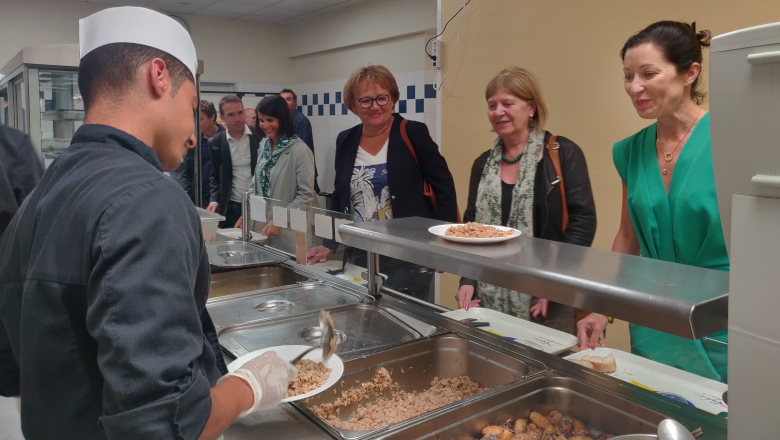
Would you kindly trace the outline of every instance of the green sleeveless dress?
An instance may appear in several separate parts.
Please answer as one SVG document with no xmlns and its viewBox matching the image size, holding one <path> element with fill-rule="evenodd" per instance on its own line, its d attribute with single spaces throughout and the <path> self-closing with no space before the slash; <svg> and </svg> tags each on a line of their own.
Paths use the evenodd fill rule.
<svg viewBox="0 0 780 440">
<path fill-rule="evenodd" d="M 613 162 L 627 188 L 627 205 L 640 245 L 640 256 L 723 271 L 729 271 L 729 261 L 722 230 L 716 195 L 712 161 L 709 112 L 700 119 L 681 151 L 675 166 L 668 196 L 666 192 L 658 165 L 655 145 L 657 124 L 653 124 L 634 135 L 615 144 L 613 148 Z M 727 345 L 702 339 L 690 340 L 630 323 L 631 347 L 632 353 L 721 382 L 727 382 Z M 726 329 L 708 336 L 712 339 L 728 342 L 728 333 Z"/>
</svg>

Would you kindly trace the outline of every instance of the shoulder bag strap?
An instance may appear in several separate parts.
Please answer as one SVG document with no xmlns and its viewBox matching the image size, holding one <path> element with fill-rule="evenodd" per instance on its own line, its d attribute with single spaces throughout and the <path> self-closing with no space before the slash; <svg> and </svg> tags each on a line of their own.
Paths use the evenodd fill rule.
<svg viewBox="0 0 780 440">
<path fill-rule="evenodd" d="M 559 184 L 561 194 L 563 213 L 562 226 L 564 232 L 566 230 L 568 223 L 568 213 L 565 190 L 562 169 L 561 171 L 560 156 L 559 151 L 560 147 L 557 141 L 557 136 L 553 134 L 550 138 L 547 146 L 548 152 L 554 167 L 557 177 L 558 182 L 553 182 Z"/>
</svg>

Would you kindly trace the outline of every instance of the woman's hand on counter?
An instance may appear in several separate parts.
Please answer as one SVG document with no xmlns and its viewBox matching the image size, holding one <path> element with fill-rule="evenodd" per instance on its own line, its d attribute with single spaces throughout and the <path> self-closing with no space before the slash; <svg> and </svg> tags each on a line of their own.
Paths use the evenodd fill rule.
<svg viewBox="0 0 780 440">
<path fill-rule="evenodd" d="M 458 308 L 467 310 L 471 307 L 480 307 L 480 300 L 472 300 L 475 291 L 475 287 L 471 285 L 466 284 L 461 286 L 458 290 L 456 294 L 456 299 L 458 303 Z"/>
<path fill-rule="evenodd" d="M 306 256 L 308 265 L 311 265 L 325 259 L 333 253 L 331 250 L 323 246 L 319 246 L 311 249 L 308 251 Z"/>
<path fill-rule="evenodd" d="M 266 224 L 266 225 L 261 232 L 261 236 L 262 235 L 269 237 L 278 236 L 281 228 L 274 225 L 272 220 Z"/>
<path fill-rule="evenodd" d="M 609 322 L 608 318 L 604 315 L 593 313 L 577 322 L 578 342 L 581 350 L 593 349 L 598 345 L 602 347 L 606 347 L 605 341 L 600 337 L 607 326 Z"/>
<path fill-rule="evenodd" d="M 531 314 L 533 318 L 537 318 L 540 315 L 546 319 L 548 312 L 549 300 L 545 299 L 539 298 L 535 304 L 529 309 Z"/>
<path fill-rule="evenodd" d="M 234 228 L 241 229 L 243 225 L 243 217 L 240 217 L 234 226 Z"/>
</svg>

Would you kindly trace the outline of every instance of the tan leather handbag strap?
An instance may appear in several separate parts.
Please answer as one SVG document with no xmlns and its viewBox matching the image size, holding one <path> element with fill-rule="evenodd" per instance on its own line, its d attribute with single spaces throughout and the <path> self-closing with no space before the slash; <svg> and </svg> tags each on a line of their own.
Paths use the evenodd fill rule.
<svg viewBox="0 0 780 440">
<path fill-rule="evenodd" d="M 568 219 L 569 219 L 567 206 L 565 190 L 563 176 L 560 161 L 560 146 L 557 140 L 557 135 L 551 136 L 547 145 L 547 148 L 557 176 L 558 181 L 553 183 L 559 183 L 561 194 L 563 209 L 563 215 L 562 224 L 564 233 L 568 224 Z"/>
</svg>

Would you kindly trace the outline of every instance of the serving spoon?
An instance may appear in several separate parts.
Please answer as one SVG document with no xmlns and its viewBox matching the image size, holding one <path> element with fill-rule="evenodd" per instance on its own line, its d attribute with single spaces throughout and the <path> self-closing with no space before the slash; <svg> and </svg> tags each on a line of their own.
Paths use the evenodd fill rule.
<svg viewBox="0 0 780 440">
<path fill-rule="evenodd" d="M 321 335 L 319 345 L 312 347 L 306 350 L 291 361 L 291 364 L 295 366 L 306 355 L 314 349 L 321 348 L 323 352 L 323 360 L 327 361 L 335 351 L 337 345 L 334 343 L 335 333 L 335 326 L 329 312 L 321 309 L 318 314 L 320 331 Z"/>
</svg>

